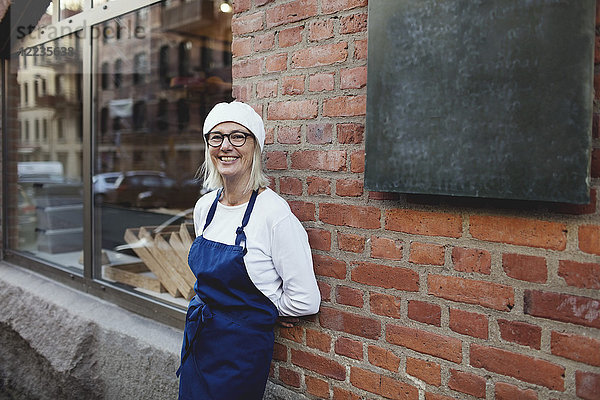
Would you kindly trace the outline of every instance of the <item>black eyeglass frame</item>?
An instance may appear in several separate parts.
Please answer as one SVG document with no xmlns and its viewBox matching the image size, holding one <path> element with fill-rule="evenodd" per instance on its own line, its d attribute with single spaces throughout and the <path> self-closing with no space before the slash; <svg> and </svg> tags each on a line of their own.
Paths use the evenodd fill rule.
<svg viewBox="0 0 600 400">
<path fill-rule="evenodd" d="M 232 146 L 237 147 L 243 147 L 246 142 L 248 137 L 255 137 L 250 133 L 239 131 L 233 131 L 228 134 L 226 134 L 219 132 L 209 132 L 205 135 L 206 143 L 211 147 L 217 148 L 221 146 L 226 138 Z M 244 139 L 243 143 L 239 144 L 234 144 L 231 140 L 230 136 L 234 134 L 239 134 L 244 135 Z M 221 140 L 219 144 L 214 145 L 210 143 L 209 138 L 211 134 L 221 135 Z"/>
</svg>

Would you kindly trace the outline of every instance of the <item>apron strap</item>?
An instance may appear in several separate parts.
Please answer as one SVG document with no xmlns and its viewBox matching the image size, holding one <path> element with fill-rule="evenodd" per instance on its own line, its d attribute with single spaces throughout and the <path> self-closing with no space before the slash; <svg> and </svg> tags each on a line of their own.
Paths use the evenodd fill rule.
<svg viewBox="0 0 600 400">
<path fill-rule="evenodd" d="M 216 197 L 212 204 L 207 216 L 205 225 L 202 232 L 206 231 L 205 230 L 211 222 L 215 214 L 217 206 L 217 204 L 220 198 L 223 189 L 222 188 L 217 191 L 217 193 Z"/>
<path fill-rule="evenodd" d="M 235 245 L 240 246 L 242 241 L 244 242 L 244 254 L 246 251 L 245 247 L 246 243 L 246 237 L 243 229 L 247 224 L 255 204 L 258 193 L 258 190 L 253 190 L 252 194 L 247 207 L 242 221 L 242 225 L 236 229 L 236 236 Z"/>
</svg>

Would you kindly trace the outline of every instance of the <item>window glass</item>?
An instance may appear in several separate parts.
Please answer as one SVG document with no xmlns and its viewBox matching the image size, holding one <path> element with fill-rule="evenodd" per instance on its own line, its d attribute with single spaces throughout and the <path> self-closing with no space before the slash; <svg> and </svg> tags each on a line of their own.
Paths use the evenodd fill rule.
<svg viewBox="0 0 600 400">
<path fill-rule="evenodd" d="M 194 236 L 191 221 L 191 210 L 201 194 L 201 184 L 194 177 L 204 158 L 204 143 L 201 132 L 206 112 L 216 103 L 231 100 L 231 15 L 223 13 L 215 2 L 197 1 L 175 2 L 167 7 L 160 3 L 102 22 L 96 28 L 120 26 L 119 34 L 109 38 L 97 37 L 92 44 L 92 64 L 96 74 L 93 80 L 93 139 L 95 149 L 93 169 L 94 218 L 96 222 L 94 264 L 96 276 L 127 288 L 176 304 L 185 305 L 192 294 L 193 277 L 187 265 L 187 251 Z M 112 72 L 112 85 L 103 77 Z"/>
<path fill-rule="evenodd" d="M 8 202 L 9 248 L 31 256 L 78 272 L 82 271 L 83 204 L 82 199 L 82 101 L 81 97 L 82 75 L 82 57 L 80 43 L 76 33 L 41 45 L 28 45 L 25 38 L 24 48 L 37 49 L 37 52 L 24 52 L 11 58 L 9 86 L 15 85 L 23 90 L 10 90 L 9 102 L 14 108 L 18 125 L 24 127 L 24 136 L 9 123 L 8 172 L 18 179 L 9 179 Z"/>
</svg>

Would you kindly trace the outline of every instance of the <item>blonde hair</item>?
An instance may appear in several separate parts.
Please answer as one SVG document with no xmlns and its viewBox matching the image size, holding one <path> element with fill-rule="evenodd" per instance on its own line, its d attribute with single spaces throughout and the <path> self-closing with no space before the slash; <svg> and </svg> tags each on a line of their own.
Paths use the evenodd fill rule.
<svg viewBox="0 0 600 400">
<path fill-rule="evenodd" d="M 268 186 L 269 181 L 263 169 L 262 156 L 261 149 L 255 137 L 253 135 L 254 149 L 250 177 L 245 189 L 245 192 L 247 192 Z M 210 147 L 205 142 L 205 159 L 198 171 L 196 177 L 203 176 L 203 187 L 208 190 L 220 188 L 224 186 L 224 182 L 222 177 L 213 163 L 209 153 Z"/>
</svg>

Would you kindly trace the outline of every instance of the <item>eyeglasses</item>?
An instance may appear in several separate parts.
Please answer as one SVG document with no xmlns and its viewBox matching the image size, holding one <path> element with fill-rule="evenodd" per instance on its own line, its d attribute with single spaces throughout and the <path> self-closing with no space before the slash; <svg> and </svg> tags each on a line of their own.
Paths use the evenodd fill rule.
<svg viewBox="0 0 600 400">
<path fill-rule="evenodd" d="M 251 134 L 239 131 L 234 131 L 229 134 L 225 134 L 218 132 L 209 132 L 206 136 L 206 140 L 209 146 L 213 147 L 217 147 L 221 146 L 226 136 L 231 144 L 235 147 L 239 147 L 243 146 L 246 142 L 247 138 L 252 136 Z"/>
</svg>

